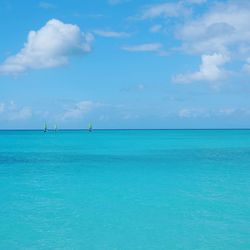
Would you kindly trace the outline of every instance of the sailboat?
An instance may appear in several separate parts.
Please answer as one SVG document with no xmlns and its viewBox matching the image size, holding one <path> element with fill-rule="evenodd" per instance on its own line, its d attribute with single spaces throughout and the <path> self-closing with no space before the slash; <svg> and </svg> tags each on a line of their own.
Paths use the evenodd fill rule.
<svg viewBox="0 0 250 250">
<path fill-rule="evenodd" d="M 57 132 L 58 128 L 56 123 L 54 126 L 54 131 Z"/>
<path fill-rule="evenodd" d="M 88 127 L 88 131 L 91 132 L 92 132 L 93 128 L 92 124 L 90 123 Z"/>
<path fill-rule="evenodd" d="M 47 132 L 48 131 L 47 124 L 45 121 L 44 128 L 44 132 Z"/>
</svg>

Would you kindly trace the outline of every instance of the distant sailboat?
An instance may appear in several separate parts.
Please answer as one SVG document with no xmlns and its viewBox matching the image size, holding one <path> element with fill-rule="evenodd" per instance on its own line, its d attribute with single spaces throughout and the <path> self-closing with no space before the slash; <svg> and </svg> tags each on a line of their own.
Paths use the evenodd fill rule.
<svg viewBox="0 0 250 250">
<path fill-rule="evenodd" d="M 47 124 L 45 121 L 44 128 L 44 132 L 47 132 L 48 131 Z"/>
<path fill-rule="evenodd" d="M 92 124 L 90 123 L 88 127 L 88 131 L 91 132 L 92 132 L 93 128 Z"/>
<path fill-rule="evenodd" d="M 58 130 L 57 124 L 55 124 L 54 129 L 55 132 L 59 131 Z"/>
</svg>

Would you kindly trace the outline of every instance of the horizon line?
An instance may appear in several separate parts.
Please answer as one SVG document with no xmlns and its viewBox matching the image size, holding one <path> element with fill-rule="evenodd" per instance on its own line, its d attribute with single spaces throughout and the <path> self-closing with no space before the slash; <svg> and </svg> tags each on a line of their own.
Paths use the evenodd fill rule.
<svg viewBox="0 0 250 250">
<path fill-rule="evenodd" d="M 250 130 L 250 128 L 95 128 L 97 129 L 93 129 L 93 131 L 104 131 L 115 130 L 119 131 L 126 130 Z M 43 131 L 43 129 L 13 129 L 9 128 L 11 129 L 0 129 L 0 131 Z M 88 129 L 86 128 L 74 128 L 66 129 L 68 128 L 63 128 L 61 129 L 57 129 L 57 131 L 88 131 Z M 53 129 L 48 129 L 48 131 L 56 131 Z"/>
</svg>

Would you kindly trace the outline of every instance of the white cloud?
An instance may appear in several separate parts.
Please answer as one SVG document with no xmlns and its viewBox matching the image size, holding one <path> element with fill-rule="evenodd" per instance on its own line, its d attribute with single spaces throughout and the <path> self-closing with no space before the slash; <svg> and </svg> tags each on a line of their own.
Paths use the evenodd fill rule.
<svg viewBox="0 0 250 250">
<path fill-rule="evenodd" d="M 131 0 L 108 0 L 108 3 L 111 5 L 115 5 L 123 3 L 130 1 Z"/>
<path fill-rule="evenodd" d="M 178 0 L 180 1 L 175 0 L 177 1 L 168 2 L 156 4 L 147 5 L 142 8 L 141 12 L 135 19 L 143 20 L 148 19 L 159 18 L 157 17 L 167 18 L 186 17 L 191 15 L 193 11 L 193 9 L 191 5 L 199 4 L 203 4 L 207 2 L 207 0 Z"/>
<path fill-rule="evenodd" d="M 171 3 L 167 3 L 157 4 L 151 5 L 144 7 L 141 13 L 138 18 L 143 20 L 144 19 L 150 19 L 159 17 L 163 17 L 165 18 L 170 17 L 174 17 L 185 16 L 190 14 L 190 10 L 184 6 L 185 5 L 181 2 L 169 2 Z"/>
<path fill-rule="evenodd" d="M 0 74 L 16 74 L 31 69 L 49 68 L 61 66 L 67 64 L 70 56 L 77 55 L 82 55 L 91 50 L 91 43 L 93 39 L 92 35 L 87 33 L 87 34 L 82 33 L 77 25 L 67 24 L 55 19 L 53 19 L 45 23 L 47 24 L 37 31 L 30 31 L 28 37 L 27 41 L 22 49 L 16 55 L 8 57 L 0 66 Z"/>
<path fill-rule="evenodd" d="M 0 113 L 3 113 L 5 108 L 5 103 L 0 103 Z"/>
<path fill-rule="evenodd" d="M 90 101 L 80 101 L 71 107 L 67 108 L 62 117 L 62 120 L 66 120 L 83 118 L 86 115 L 93 110 L 97 108 L 105 106 L 106 105 L 101 103 Z"/>
<path fill-rule="evenodd" d="M 210 115 L 208 111 L 204 109 L 200 108 L 184 108 L 180 110 L 179 109 L 178 116 L 181 118 L 188 118 L 205 117 L 209 117 Z"/>
<path fill-rule="evenodd" d="M 54 9 L 55 7 L 55 5 L 51 3 L 45 2 L 40 2 L 39 5 L 40 8 L 47 9 Z"/>
<path fill-rule="evenodd" d="M 160 43 L 145 43 L 147 44 L 142 44 L 130 46 L 123 46 L 122 49 L 130 52 L 157 52 L 161 51 L 161 50 L 163 47 L 164 46 Z"/>
<path fill-rule="evenodd" d="M 231 2 L 222 3 L 214 5 L 211 9 L 202 16 L 200 18 L 189 21 L 177 30 L 176 35 L 183 43 L 183 49 L 189 53 L 212 53 L 216 52 L 222 53 L 229 52 L 231 49 L 236 50 L 241 46 L 246 44 L 250 45 L 250 32 L 249 28 L 250 18 L 250 3 L 247 1 L 229 1 Z"/>
<path fill-rule="evenodd" d="M 162 25 L 158 24 L 154 25 L 150 27 L 150 32 L 155 33 L 160 32 L 162 28 Z"/>
<path fill-rule="evenodd" d="M 203 4 L 207 2 L 207 0 L 186 0 L 185 2 L 189 4 Z"/>
<path fill-rule="evenodd" d="M 130 35 L 129 33 L 123 32 L 119 32 L 108 30 L 95 30 L 94 33 L 100 36 L 110 38 L 118 38 L 129 37 Z"/>
<path fill-rule="evenodd" d="M 215 54 L 217 53 L 210 55 L 203 55 L 202 58 L 202 63 L 201 63 L 199 71 L 192 73 L 183 74 L 177 75 L 174 79 L 175 82 L 183 83 L 187 83 L 195 81 L 217 81 L 222 79 L 226 76 L 226 72 L 221 68 L 229 59 L 228 57 L 221 54 Z"/>
<path fill-rule="evenodd" d="M 193 18 L 182 25 L 176 30 L 176 36 L 182 43 L 181 50 L 189 54 L 197 54 L 203 58 L 199 71 L 189 74 L 181 74 L 173 79 L 182 82 L 188 82 L 200 80 L 215 81 L 219 80 L 226 76 L 223 66 L 226 62 L 231 62 L 234 58 L 244 61 L 243 70 L 246 72 L 250 72 L 250 33 L 249 25 L 250 21 L 250 1 L 239 0 L 237 1 L 233 1 L 219 2 L 212 4 L 209 10 L 197 18 Z M 213 55 L 215 54 L 220 55 L 220 57 L 214 57 L 215 62 L 204 61 L 204 55 Z M 200 1 L 190 0 L 193 2 L 198 2 Z"/>
<path fill-rule="evenodd" d="M 223 115 L 228 116 L 233 114 L 238 111 L 240 111 L 235 108 L 221 108 L 223 109 L 219 109 L 218 112 L 219 116 L 220 114 Z M 244 110 L 239 110 L 242 111 L 246 111 Z"/>
<path fill-rule="evenodd" d="M 249 108 L 240 108 L 242 107 L 235 108 L 229 107 L 225 107 L 223 108 L 217 108 L 213 109 L 203 108 L 183 108 L 178 111 L 177 115 L 181 118 L 185 119 L 196 118 L 200 118 L 219 117 L 227 117 L 236 115 L 239 116 L 248 116 L 250 115 L 250 111 Z"/>
<path fill-rule="evenodd" d="M 8 120 L 25 120 L 31 117 L 32 116 L 32 112 L 31 108 L 27 107 L 22 107 L 21 109 L 17 110 L 16 111 L 9 114 L 8 116 Z"/>
<path fill-rule="evenodd" d="M 243 70 L 248 73 L 250 73 L 250 56 L 249 59 L 248 57 L 244 66 L 243 65 Z"/>
<path fill-rule="evenodd" d="M 4 103 L 0 103 L 0 120 L 13 121 L 21 120 L 25 120 L 31 118 L 33 114 L 32 111 L 33 110 L 29 107 L 23 106 L 25 107 L 19 107 L 12 101 L 10 102 Z"/>
<path fill-rule="evenodd" d="M 122 119 L 125 120 L 131 120 L 138 119 L 141 117 L 137 114 L 133 114 L 127 113 L 123 115 L 122 114 Z"/>
</svg>

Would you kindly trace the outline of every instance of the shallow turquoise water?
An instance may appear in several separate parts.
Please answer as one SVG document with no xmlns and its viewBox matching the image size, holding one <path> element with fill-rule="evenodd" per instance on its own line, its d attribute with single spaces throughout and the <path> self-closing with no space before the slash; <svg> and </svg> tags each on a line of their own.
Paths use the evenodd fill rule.
<svg viewBox="0 0 250 250">
<path fill-rule="evenodd" d="M 84 131 L 64 131 L 43 133 L 39 131 L 0 131 L 0 249 L 53 249 L 128 250 L 141 249 L 145 250 L 180 249 L 250 250 L 250 130 L 193 130 L 143 131 L 95 131 L 91 133 Z"/>
</svg>

